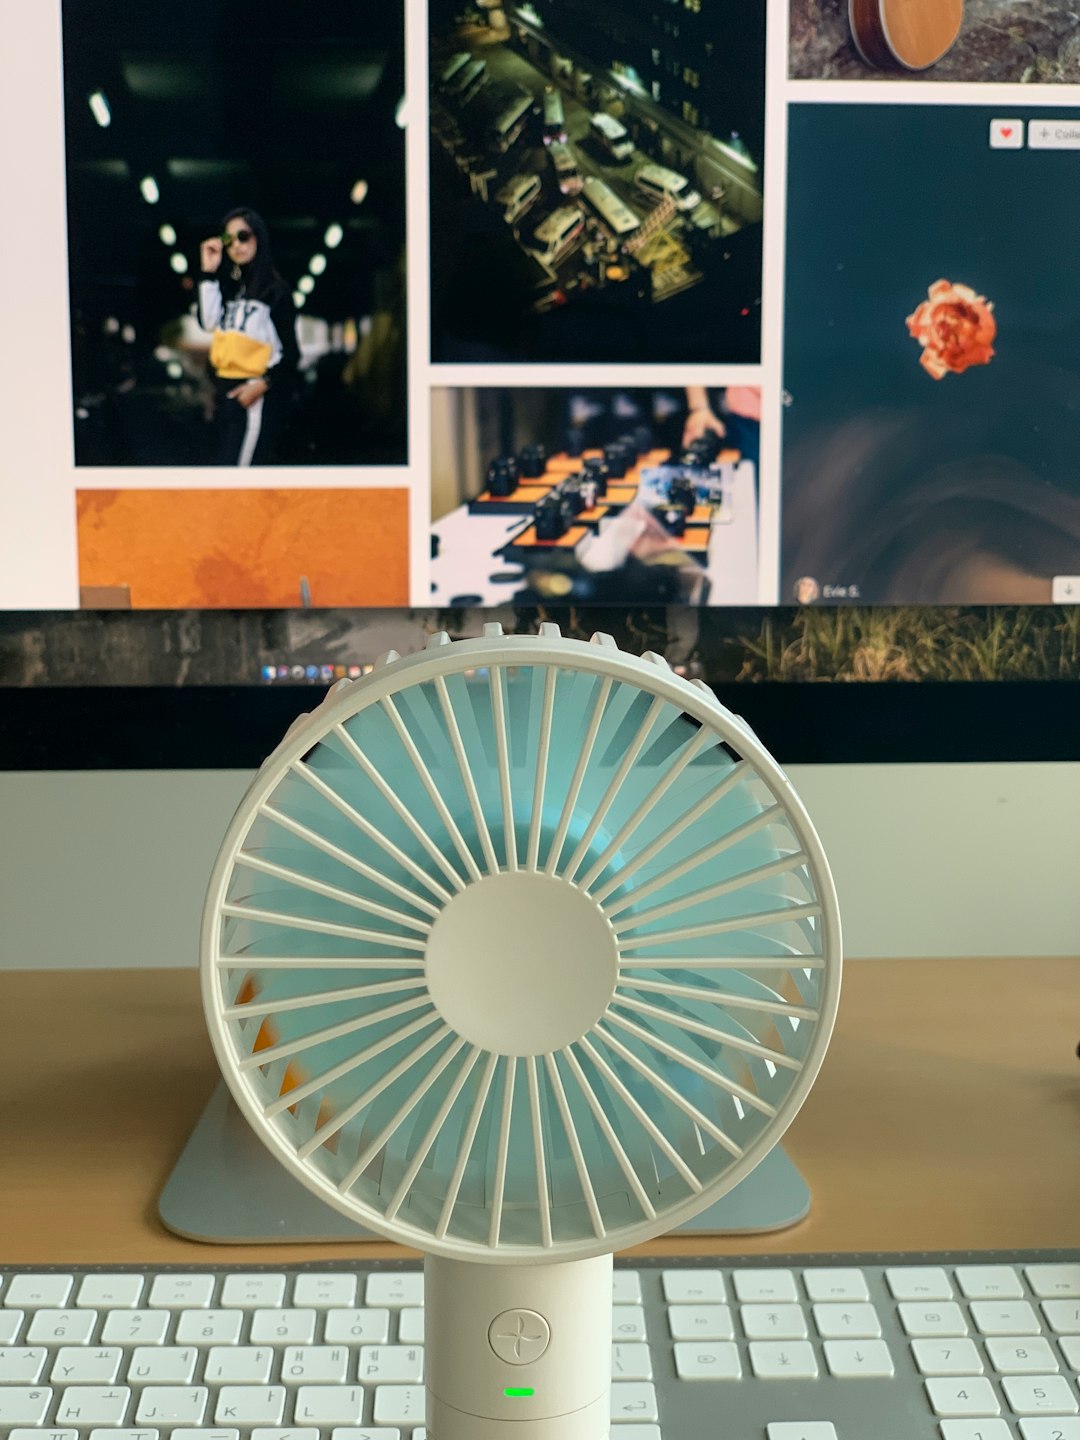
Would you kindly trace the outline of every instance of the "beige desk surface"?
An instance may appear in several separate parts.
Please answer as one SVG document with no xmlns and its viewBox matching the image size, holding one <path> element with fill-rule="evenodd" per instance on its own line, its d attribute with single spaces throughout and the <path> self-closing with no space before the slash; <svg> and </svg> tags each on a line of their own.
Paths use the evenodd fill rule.
<svg viewBox="0 0 1080 1440">
<path fill-rule="evenodd" d="M 1007 960 L 853 961 L 846 970 L 837 1032 L 818 1082 L 784 1142 L 811 1185 L 814 1204 L 809 1218 L 791 1229 L 753 1238 L 654 1242 L 643 1250 L 661 1254 L 696 1249 L 723 1253 L 1080 1247 L 1080 959 Z M 0 1263 L 111 1262 L 258 1263 L 400 1253 L 389 1245 L 210 1247 L 173 1236 L 157 1220 L 156 1198 L 218 1076 L 201 1017 L 196 971 L 0 972 Z"/>
</svg>

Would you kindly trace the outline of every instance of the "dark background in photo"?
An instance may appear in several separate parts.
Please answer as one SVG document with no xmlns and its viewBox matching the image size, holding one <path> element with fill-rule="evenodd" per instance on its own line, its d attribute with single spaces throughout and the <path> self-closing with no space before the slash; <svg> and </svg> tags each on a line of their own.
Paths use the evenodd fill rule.
<svg viewBox="0 0 1080 1440">
<path fill-rule="evenodd" d="M 800 577 L 815 577 L 827 603 L 960 604 L 1050 602 L 1052 576 L 1080 574 L 1080 470 L 1076 457 L 1080 417 L 1080 308 L 1070 238 L 1080 232 L 1080 150 L 991 149 L 991 122 L 1004 112 L 983 107 L 795 105 L 790 113 L 784 378 L 785 385 L 781 597 L 788 602 Z M 919 365 L 921 350 L 904 323 L 939 279 L 968 286 L 993 303 L 998 332 L 991 362 L 936 381 Z M 1049 115 L 1080 122 L 1080 111 L 1006 109 L 1010 117 L 1037 124 Z M 828 199 L 842 160 L 845 202 Z"/>
<path fill-rule="evenodd" d="M 485 361 L 754 363 L 760 357 L 761 200 L 764 141 L 764 6 L 740 7 L 737 15 L 722 14 L 716 0 L 651 6 L 632 0 L 583 5 L 574 0 L 540 0 L 495 11 L 473 11 L 450 0 L 432 0 L 430 9 L 433 128 L 431 159 L 432 358 L 435 362 Z M 552 84 L 564 98 L 567 142 L 584 182 L 598 177 L 645 221 L 653 208 L 634 180 L 649 161 L 684 174 L 705 203 L 681 217 L 676 236 L 687 257 L 668 272 L 685 276 L 666 289 L 650 278 L 650 270 L 625 257 L 640 237 L 628 234 L 626 249 L 611 245 L 612 269 L 626 268 L 630 277 L 611 280 L 603 250 L 611 235 L 582 191 L 561 193 L 541 131 L 544 90 Z M 580 207 L 587 223 L 583 236 L 546 271 L 524 248 L 544 218 L 565 205 Z M 538 173 L 544 191 L 519 221 L 508 223 L 494 197 L 510 176 Z M 492 140 L 492 126 L 510 98 L 525 89 L 537 102 L 520 137 L 503 153 Z M 466 52 L 486 65 L 482 86 L 468 102 L 439 86 L 448 58 Z M 589 131 L 589 114 L 617 114 L 633 145 L 632 154 L 616 160 Z"/>
<path fill-rule="evenodd" d="M 252 206 L 268 223 L 276 267 L 294 292 L 316 254 L 327 259 L 297 317 L 303 364 L 277 460 L 286 465 L 405 462 L 405 135 L 395 119 L 404 86 L 404 0 L 369 6 L 333 0 L 313 6 L 270 0 L 253 7 L 206 0 L 165 7 L 134 0 L 63 0 L 74 429 L 77 465 L 204 465 L 212 455 L 212 392 L 202 335 L 188 314 L 196 296 L 200 241 L 221 233 L 223 217 L 236 206 Z M 109 124 L 96 119 L 89 100 L 100 94 L 108 107 Z"/>
</svg>

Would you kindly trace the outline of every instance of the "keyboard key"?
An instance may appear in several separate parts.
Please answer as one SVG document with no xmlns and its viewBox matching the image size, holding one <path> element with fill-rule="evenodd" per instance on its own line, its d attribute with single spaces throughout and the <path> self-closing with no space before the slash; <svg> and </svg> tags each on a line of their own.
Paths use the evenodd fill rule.
<svg viewBox="0 0 1080 1440">
<path fill-rule="evenodd" d="M 87 1274 L 82 1279 L 75 1302 L 78 1308 L 104 1309 L 121 1308 L 134 1308 L 138 1306 L 144 1286 L 144 1276 L 137 1274 Z"/>
<path fill-rule="evenodd" d="M 358 1425 L 363 1418 L 364 1400 L 364 1390 L 361 1386 L 329 1385 L 300 1386 L 295 1403 L 294 1418 L 298 1424 L 329 1425 Z"/>
<path fill-rule="evenodd" d="M 164 1342 L 170 1323 L 170 1313 L 164 1310 L 120 1310 L 107 1313 L 101 1336 L 102 1341 L 109 1344 L 159 1344 Z"/>
<path fill-rule="evenodd" d="M 216 1278 L 211 1274 L 162 1274 L 154 1277 L 146 1304 L 150 1308 L 176 1309 L 207 1308 L 211 1306 Z"/>
<path fill-rule="evenodd" d="M 282 1359 L 281 1380 L 287 1384 L 342 1384 L 347 1380 L 348 1362 L 348 1349 L 343 1345 L 331 1346 L 292 1346 L 285 1349 Z"/>
<path fill-rule="evenodd" d="M 239 1426 L 250 1425 L 279 1425 L 283 1419 L 286 1391 L 283 1386 L 273 1386 L 263 1387 L 226 1385 L 219 1390 L 215 1410 L 215 1423 Z"/>
<path fill-rule="evenodd" d="M 651 1380 L 653 1377 L 650 1347 L 646 1344 L 630 1343 L 628 1344 L 613 1344 L 612 1349 L 612 1377 L 617 1380 Z"/>
<path fill-rule="evenodd" d="M 985 1368 L 976 1344 L 968 1339 L 956 1339 L 938 1340 L 921 1339 L 912 1342 L 911 1349 L 917 1367 L 922 1375 L 931 1376 L 970 1375 L 981 1374 Z"/>
<path fill-rule="evenodd" d="M 1046 1300 L 1041 1303 L 1041 1308 L 1048 1324 L 1057 1334 L 1080 1335 L 1080 1304 L 1069 1300 Z M 2 1313 L 0 1313 L 0 1323 L 2 1323 Z"/>
<path fill-rule="evenodd" d="M 955 1271 L 956 1280 L 965 1298 L 974 1300 L 1011 1299 L 1023 1298 L 1024 1292 L 1018 1273 L 1012 1267 L 1001 1265 L 970 1265 L 957 1267 Z"/>
<path fill-rule="evenodd" d="M 765 1379 L 793 1379 L 816 1378 L 819 1372 L 813 1347 L 807 1341 L 775 1342 L 754 1341 L 749 1344 L 750 1360 L 755 1376 Z"/>
<path fill-rule="evenodd" d="M 374 1419 L 377 1424 L 415 1425 L 425 1419 L 426 1393 L 424 1387 L 404 1385 L 382 1385 L 375 1389 Z"/>
<path fill-rule="evenodd" d="M 313 1308 L 300 1309 L 257 1309 L 252 1313 L 250 1339 L 252 1343 L 264 1343 L 301 1345 L 310 1344 L 315 1337 L 317 1311 Z M 217 1312 L 222 1313 L 240 1313 L 236 1312 Z"/>
<path fill-rule="evenodd" d="M 356 1304 L 358 1276 L 348 1272 L 316 1273 L 298 1275 L 295 1280 L 292 1302 L 294 1307 L 309 1307 L 317 1309 L 336 1308 L 352 1308 Z"/>
<path fill-rule="evenodd" d="M 641 1305 L 642 1297 L 640 1273 L 634 1270 L 615 1270 L 613 1274 L 612 1298 L 614 1304 Z"/>
<path fill-rule="evenodd" d="M 193 1377 L 198 1353 L 194 1347 L 162 1346 L 136 1347 L 131 1356 L 125 1377 L 128 1381 L 143 1385 L 151 1384 L 168 1385 L 188 1385 Z"/>
<path fill-rule="evenodd" d="M 204 1386 L 148 1386 L 141 1391 L 135 1418 L 137 1423 L 192 1425 L 200 1425 L 205 1417 L 208 1393 Z"/>
<path fill-rule="evenodd" d="M 884 1340 L 826 1340 L 823 1349 L 830 1374 L 837 1378 L 853 1378 L 864 1377 L 885 1378 L 892 1377 L 895 1372 L 891 1354 Z"/>
<path fill-rule="evenodd" d="M 1037 1335 L 1041 1333 L 1041 1327 L 1031 1303 L 1024 1301 L 1007 1301 L 1003 1302 L 971 1302 L 970 1309 L 972 1320 L 980 1332 L 986 1335 L 1011 1336 Z"/>
<path fill-rule="evenodd" d="M 1062 1298 L 1080 1298 L 1080 1264 L 1034 1264 L 1025 1267 L 1025 1273 L 1035 1295 L 1041 1299 Z"/>
<path fill-rule="evenodd" d="M 376 1272 L 369 1275 L 366 1289 L 365 1302 L 368 1307 L 381 1307 L 422 1306 L 424 1302 L 424 1278 L 422 1272 L 395 1272 L 384 1273 Z"/>
<path fill-rule="evenodd" d="M 1060 1367 L 1049 1342 L 1043 1338 L 1010 1337 L 987 1339 L 986 1348 L 992 1365 L 1000 1374 L 1046 1374 L 1058 1371 Z"/>
<path fill-rule="evenodd" d="M 25 1315 L 22 1310 L 12 1310 L 8 1311 L 0 1310 L 0 1345 L 11 1345 L 15 1343 L 19 1335 Z"/>
<path fill-rule="evenodd" d="M 331 1431 L 331 1440 L 401 1440 L 401 1432 L 398 1428 L 380 1427 L 365 1428 L 347 1427 L 337 1427 Z M 413 1440 L 418 1440 L 423 1434 L 423 1430 L 413 1430 Z"/>
<path fill-rule="evenodd" d="M 789 1270 L 736 1270 L 732 1277 L 736 1296 L 740 1302 L 752 1303 L 757 1302 L 777 1304 L 784 1302 L 796 1303 L 799 1299 L 793 1273 Z"/>
<path fill-rule="evenodd" d="M 647 1340 L 645 1314 L 644 1308 L 633 1306 L 612 1306 L 612 1340 L 620 1343 Z"/>
<path fill-rule="evenodd" d="M 71 1274 L 19 1274 L 13 1276 L 2 1301 L 4 1308 L 32 1310 L 43 1308 L 59 1309 L 66 1305 L 74 1282 Z"/>
<path fill-rule="evenodd" d="M 155 1428 L 135 1428 L 95 1427 L 89 1431 L 89 1440 L 159 1440 L 159 1430 Z"/>
<path fill-rule="evenodd" d="M 171 1440 L 239 1440 L 239 1432 L 236 1428 L 220 1427 L 192 1427 L 188 1428 L 182 1427 L 171 1430 Z"/>
<path fill-rule="evenodd" d="M 361 1346 L 358 1364 L 357 1378 L 364 1383 L 422 1383 L 424 1376 L 424 1353 L 422 1347 L 392 1346 Z"/>
<path fill-rule="evenodd" d="M 1020 1433 L 1023 1440 L 1080 1440 L 1080 1419 L 1072 1418 L 1057 1419 L 1037 1418 L 1025 1418 L 1020 1421 Z M 15 1431 L 10 1439 L 15 1440 Z"/>
<path fill-rule="evenodd" d="M 52 1402 L 53 1390 L 48 1387 L 28 1387 L 6 1386 L 0 1389 L 0 1426 L 38 1426 L 42 1424 Z"/>
<path fill-rule="evenodd" d="M 937 1267 L 888 1267 L 884 1273 L 892 1297 L 898 1301 L 943 1301 L 952 1299 L 954 1294 L 951 1282 L 944 1269 Z"/>
<path fill-rule="evenodd" d="M 208 1427 L 183 1427 L 171 1429 L 171 1440 L 239 1440 L 239 1432 L 236 1428 L 220 1427 L 212 1428 Z"/>
<path fill-rule="evenodd" d="M 1080 1409 L 1075 1393 L 1065 1378 L 1058 1374 L 1034 1377 L 1009 1376 L 1002 1379 L 1002 1388 L 1011 1407 L 1018 1415 L 1076 1415 Z"/>
<path fill-rule="evenodd" d="M 1068 1365 L 1073 1370 L 1080 1371 L 1080 1337 L 1070 1337 L 1062 1339 L 1059 1343 Z"/>
<path fill-rule="evenodd" d="M 222 1288 L 220 1303 L 223 1308 L 235 1307 L 240 1309 L 269 1308 L 280 1306 L 285 1295 L 286 1275 L 279 1273 L 235 1273 L 226 1276 Z"/>
<path fill-rule="evenodd" d="M 178 1318 L 175 1338 L 179 1344 L 212 1345 L 230 1345 L 239 1343 L 245 1313 L 238 1309 L 181 1310 Z M 260 1337 L 252 1336 L 254 1342 Z M 284 1312 L 271 1312 L 279 1315 Z"/>
<path fill-rule="evenodd" d="M 911 1337 L 965 1336 L 969 1331 L 961 1307 L 953 1302 L 930 1304 L 903 1302 L 897 1308 L 899 1317 L 906 1334 Z"/>
<path fill-rule="evenodd" d="M 1000 1414 L 1000 1405 L 989 1381 L 983 1377 L 970 1376 L 953 1379 L 937 1378 L 924 1381 L 932 1408 L 938 1417 L 995 1416 Z"/>
<path fill-rule="evenodd" d="M 746 1338 L 753 1340 L 798 1340 L 805 1339 L 808 1333 L 806 1317 L 801 1307 L 797 1305 L 746 1304 L 741 1306 L 740 1317 Z"/>
<path fill-rule="evenodd" d="M 320 1430 L 316 1427 L 254 1427 L 250 1433 L 250 1440 L 321 1440 Z"/>
<path fill-rule="evenodd" d="M 399 1313 L 397 1341 L 402 1344 L 423 1344 L 425 1339 L 424 1310 L 419 1308 L 411 1307 L 405 1307 Z"/>
<path fill-rule="evenodd" d="M 88 1310 L 61 1310 L 44 1308 L 36 1311 L 33 1316 L 25 1338 L 27 1343 L 64 1344 L 82 1344 L 88 1342 L 98 1321 L 97 1312 Z"/>
<path fill-rule="evenodd" d="M 656 1390 L 654 1384 L 643 1382 L 617 1382 L 611 1386 L 611 1419 L 638 1423 L 658 1421 Z"/>
<path fill-rule="evenodd" d="M 674 1345 L 676 1369 L 678 1376 L 685 1380 L 738 1380 L 742 1378 L 742 1369 L 738 1346 L 733 1343 L 723 1342 L 712 1345 L 705 1343 L 683 1342 Z"/>
<path fill-rule="evenodd" d="M 733 1340 L 735 1336 L 734 1323 L 730 1307 L 725 1305 L 671 1305 L 668 1311 L 669 1330 L 674 1340 L 706 1339 L 711 1340 Z"/>
<path fill-rule="evenodd" d="M 54 1422 L 61 1425 L 75 1424 L 81 1428 L 92 1426 L 122 1426 L 127 1411 L 131 1393 L 126 1386 L 95 1387 L 91 1386 L 70 1386 L 61 1392 Z"/>
<path fill-rule="evenodd" d="M 265 1385 L 270 1381 L 274 1355 L 271 1347 L 243 1346 L 215 1346 L 210 1348 L 207 1355 L 204 1378 L 208 1384 Z"/>
<path fill-rule="evenodd" d="M 665 1300 L 669 1303 L 706 1304 L 723 1303 L 727 1299 L 723 1275 L 719 1270 L 697 1269 L 665 1270 L 662 1274 L 662 1283 Z"/>
<path fill-rule="evenodd" d="M 39 1380 L 49 1352 L 43 1347 L 0 1349 L 0 1385 L 16 1384 L 33 1387 Z"/>
<path fill-rule="evenodd" d="M 812 1312 L 818 1333 L 823 1339 L 862 1338 L 879 1338 L 882 1332 L 879 1318 L 873 1304 L 848 1304 L 830 1303 L 813 1305 Z"/>
<path fill-rule="evenodd" d="M 120 1347 L 78 1347 L 62 1347 L 55 1353 L 50 1379 L 55 1383 L 64 1384 L 111 1385 L 117 1380 L 124 1354 Z"/>
<path fill-rule="evenodd" d="M 782 1422 L 769 1424 L 766 1428 L 767 1440 L 837 1440 L 836 1428 L 829 1422 L 813 1421 L 815 1422 Z"/>
<path fill-rule="evenodd" d="M 1012 1432 L 1005 1421 L 998 1419 L 979 1419 L 973 1420 L 955 1419 L 942 1421 L 940 1428 L 941 1440 L 1012 1440 Z"/>
<path fill-rule="evenodd" d="M 366 1343 L 385 1343 L 389 1337 L 389 1310 L 385 1308 L 375 1309 L 333 1309 L 326 1312 L 325 1339 L 327 1343 L 361 1344 Z"/>
<path fill-rule="evenodd" d="M 9 1432 L 8 1440 L 79 1440 L 79 1435 L 76 1429 L 43 1428 L 45 1429 L 13 1427 Z"/>
<path fill-rule="evenodd" d="M 860 1302 L 870 1300 L 865 1274 L 857 1268 L 832 1268 L 808 1268 L 803 1273 L 804 1286 L 811 1301 L 824 1302 Z"/>
</svg>

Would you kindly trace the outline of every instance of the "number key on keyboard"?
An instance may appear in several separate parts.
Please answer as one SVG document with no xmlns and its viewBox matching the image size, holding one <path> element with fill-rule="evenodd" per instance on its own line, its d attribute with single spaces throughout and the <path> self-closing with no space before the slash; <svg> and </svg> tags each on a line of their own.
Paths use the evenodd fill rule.
<svg viewBox="0 0 1080 1440">
<path fill-rule="evenodd" d="M 992 1417 L 1000 1414 L 1000 1404 L 989 1381 L 981 1377 L 959 1377 L 955 1379 L 936 1378 L 925 1380 L 926 1390 L 935 1413 L 940 1417 Z"/>
<path fill-rule="evenodd" d="M 1065 1378 L 1059 1375 L 1041 1376 L 1008 1376 L 1003 1379 L 1002 1386 L 1010 1406 L 1019 1415 L 1076 1415 L 1080 1407 L 1074 1392 Z"/>
<path fill-rule="evenodd" d="M 927 1376 L 973 1375 L 983 1373 L 984 1365 L 977 1347 L 973 1341 L 963 1338 L 938 1340 L 924 1339 L 913 1341 L 911 1347 L 915 1362 L 921 1374 Z"/>
</svg>

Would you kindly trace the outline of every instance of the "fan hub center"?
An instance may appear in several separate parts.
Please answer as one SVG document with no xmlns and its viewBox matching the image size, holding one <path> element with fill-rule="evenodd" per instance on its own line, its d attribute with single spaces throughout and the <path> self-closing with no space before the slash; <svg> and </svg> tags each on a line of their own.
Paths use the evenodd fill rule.
<svg viewBox="0 0 1080 1440">
<path fill-rule="evenodd" d="M 598 905 L 588 895 L 563 880 L 543 874 L 514 872 L 485 877 L 453 897 L 432 925 L 426 953 L 426 979 L 432 999 L 447 1022 L 467 1041 L 493 1052 L 510 1055 L 538 1055 L 570 1045 L 591 1029 L 613 998 L 618 975 L 618 953 L 614 931 Z"/>
</svg>

